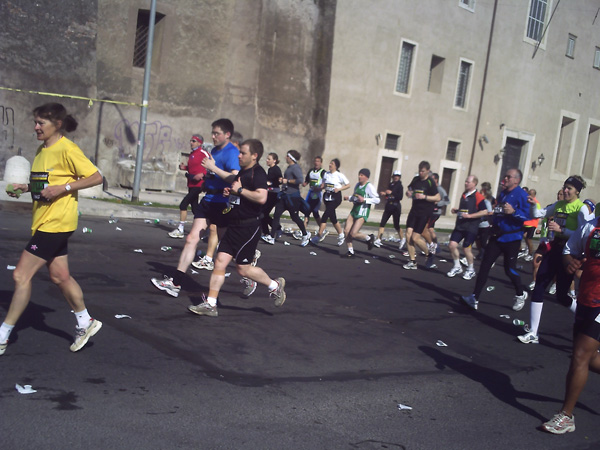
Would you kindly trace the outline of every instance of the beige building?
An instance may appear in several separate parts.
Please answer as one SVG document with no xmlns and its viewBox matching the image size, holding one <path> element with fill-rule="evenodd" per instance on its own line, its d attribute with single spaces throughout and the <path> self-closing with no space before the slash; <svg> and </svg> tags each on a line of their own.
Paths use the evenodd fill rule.
<svg viewBox="0 0 600 450">
<path fill-rule="evenodd" d="M 541 203 L 554 201 L 556 192 L 569 174 L 582 174 L 589 185 L 582 195 L 600 201 L 598 182 L 600 115 L 600 3 L 596 0 L 524 0 L 520 1 L 436 0 L 407 1 L 379 0 L 369 3 L 368 15 L 362 0 L 344 0 L 337 3 L 331 89 L 324 158 L 340 157 L 346 175 L 353 175 L 362 167 L 371 167 L 373 183 L 387 183 L 394 168 L 402 170 L 404 185 L 409 183 L 421 160 L 428 160 L 448 191 L 453 205 L 457 204 L 469 171 L 479 176 L 479 180 L 498 185 L 504 170 L 511 166 L 519 167 L 524 173 L 523 185 L 537 189 Z"/>
</svg>

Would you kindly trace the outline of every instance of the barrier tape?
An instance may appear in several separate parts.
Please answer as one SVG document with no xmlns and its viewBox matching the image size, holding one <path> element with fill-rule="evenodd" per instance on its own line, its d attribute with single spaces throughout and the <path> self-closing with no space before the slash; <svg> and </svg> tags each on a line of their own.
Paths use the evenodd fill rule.
<svg viewBox="0 0 600 450">
<path fill-rule="evenodd" d="M 101 102 L 122 105 L 142 107 L 148 107 L 147 100 L 143 104 L 111 100 L 104 99 L 90 98 L 86 97 L 54 93 L 35 91 L 20 89 L 4 87 L 0 87 L 0 90 L 4 90 L 16 92 L 21 92 L 25 93 L 41 95 L 50 96 L 62 98 L 67 98 L 81 100 L 88 100 L 88 107 L 92 107 L 94 102 Z"/>
</svg>

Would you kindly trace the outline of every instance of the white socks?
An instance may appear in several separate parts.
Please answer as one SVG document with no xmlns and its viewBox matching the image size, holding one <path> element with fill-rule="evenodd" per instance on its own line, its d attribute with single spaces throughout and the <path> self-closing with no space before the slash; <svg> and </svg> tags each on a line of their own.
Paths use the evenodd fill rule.
<svg viewBox="0 0 600 450">
<path fill-rule="evenodd" d="M 530 317 L 531 322 L 530 327 L 530 331 L 536 336 L 538 335 L 539 323 L 540 325 L 542 311 L 543 307 L 543 302 L 531 302 Z"/>
<path fill-rule="evenodd" d="M 3 343 L 7 341 L 11 333 L 14 328 L 14 325 L 9 325 L 5 323 L 1 323 L 3 324 L 0 327 L 0 343 Z"/>
<path fill-rule="evenodd" d="M 84 328 L 84 329 L 88 328 L 92 319 L 87 310 L 88 309 L 84 309 L 83 311 L 78 312 L 74 312 L 78 322 L 78 327 L 80 328 Z"/>
</svg>

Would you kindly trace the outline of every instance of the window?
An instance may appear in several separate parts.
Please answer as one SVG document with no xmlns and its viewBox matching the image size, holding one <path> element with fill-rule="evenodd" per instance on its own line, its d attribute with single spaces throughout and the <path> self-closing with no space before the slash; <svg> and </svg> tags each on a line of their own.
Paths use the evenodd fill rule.
<svg viewBox="0 0 600 450">
<path fill-rule="evenodd" d="M 597 157 L 600 143 L 600 126 L 590 124 L 588 131 L 588 136 L 586 148 L 582 163 L 583 163 L 582 174 L 584 178 L 591 180 L 595 179 Z"/>
<path fill-rule="evenodd" d="M 435 93 L 441 93 L 441 90 L 443 78 L 445 59 L 436 55 L 432 55 L 429 76 L 428 91 Z"/>
<path fill-rule="evenodd" d="M 566 56 L 570 58 L 574 58 L 575 45 L 577 37 L 569 33 L 568 38 L 568 42 L 567 47 Z"/>
<path fill-rule="evenodd" d="M 391 134 L 387 133 L 389 134 L 386 134 L 386 138 L 384 148 L 388 150 L 397 150 L 398 148 L 398 144 L 400 137 L 399 135 Z"/>
<path fill-rule="evenodd" d="M 467 99 L 470 77 L 471 73 L 472 63 L 461 59 L 459 70 L 455 101 L 455 107 L 465 109 L 467 104 Z"/>
<path fill-rule="evenodd" d="M 133 59 L 133 66 L 136 67 L 144 68 L 146 63 L 146 56 L 148 45 L 148 38 L 150 23 L 150 10 L 139 10 L 138 12 Z M 156 56 L 160 50 L 160 46 L 156 44 L 161 41 L 162 27 L 159 23 L 164 19 L 165 15 L 155 12 L 155 23 L 153 49 L 153 61 L 157 60 Z"/>
<path fill-rule="evenodd" d="M 576 132 L 576 119 L 571 117 L 563 116 L 562 118 L 560 132 L 554 165 L 554 169 L 562 174 L 567 174 L 569 170 L 569 165 L 572 147 Z"/>
<path fill-rule="evenodd" d="M 527 37 L 536 41 L 540 41 L 543 33 L 545 22 L 548 6 L 548 0 L 531 0 L 527 26 Z"/>
<path fill-rule="evenodd" d="M 600 69 L 600 48 L 596 46 L 595 51 L 593 67 L 597 69 Z"/>
<path fill-rule="evenodd" d="M 448 141 L 445 159 L 451 161 L 456 161 L 457 156 L 460 145 L 460 143 L 455 141 Z"/>
<path fill-rule="evenodd" d="M 459 6 L 460 6 L 472 12 L 474 11 L 475 7 L 475 0 L 459 0 Z"/>
<path fill-rule="evenodd" d="M 402 40 L 401 52 L 396 85 L 396 92 L 406 94 L 410 93 L 409 92 L 411 72 L 416 45 Z"/>
</svg>

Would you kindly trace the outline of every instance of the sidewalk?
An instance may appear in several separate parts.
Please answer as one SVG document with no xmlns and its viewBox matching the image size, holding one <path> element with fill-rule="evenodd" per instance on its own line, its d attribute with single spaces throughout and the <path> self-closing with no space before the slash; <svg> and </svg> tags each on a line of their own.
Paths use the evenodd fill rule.
<svg viewBox="0 0 600 450">
<path fill-rule="evenodd" d="M 132 190 L 120 188 L 110 188 L 106 191 L 102 191 L 101 186 L 79 191 L 79 209 L 82 215 L 104 216 L 108 219 L 111 215 L 116 218 L 145 219 L 158 219 L 162 221 L 179 221 L 179 213 L 177 207 L 186 193 L 172 192 L 139 191 L 139 201 L 148 204 L 144 206 L 131 205 L 131 198 Z M 0 180 L 0 202 L 8 202 L 31 203 L 30 195 L 26 194 L 17 199 L 9 197 L 6 193 L 7 182 Z M 442 216 L 436 224 L 436 229 L 453 229 L 455 222 L 455 218 Z M 345 220 L 350 211 L 351 207 L 350 202 L 343 202 L 337 210 L 338 219 Z M 384 209 L 372 209 L 369 218 L 369 223 L 379 223 Z M 402 213 L 401 224 L 404 225 L 409 208 L 404 207 Z M 365 226 L 366 230 L 376 233 L 377 226 Z M 99 201 L 99 199 L 108 199 L 121 200 L 122 203 Z M 154 204 L 173 205 L 174 209 L 154 206 Z M 289 220 L 284 217 L 282 221 L 286 225 L 296 226 Z M 314 218 L 309 222 L 309 230 L 313 229 L 315 225 Z M 392 229 L 386 230 L 386 234 L 392 234 Z M 387 225 L 392 224 L 391 218 Z"/>
</svg>

